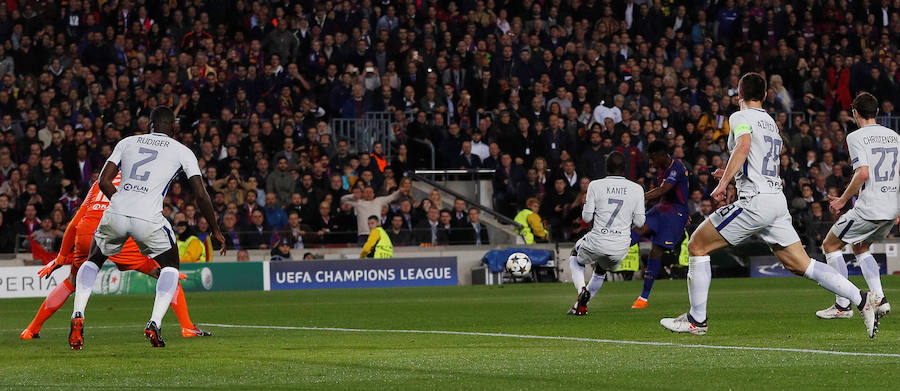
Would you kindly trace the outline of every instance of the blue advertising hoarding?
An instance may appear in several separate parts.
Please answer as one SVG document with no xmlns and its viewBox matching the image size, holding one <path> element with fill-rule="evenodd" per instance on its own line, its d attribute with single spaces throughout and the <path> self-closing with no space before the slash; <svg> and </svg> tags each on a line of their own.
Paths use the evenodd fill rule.
<svg viewBox="0 0 900 391">
<path fill-rule="evenodd" d="M 774 256 L 750 256 L 750 277 L 778 277 L 793 276 L 794 274 L 786 270 L 778 259 Z M 853 254 L 844 254 L 844 258 L 847 265 L 848 275 L 852 276 L 857 275 L 862 275 L 861 269 Z M 887 274 L 886 256 L 882 253 L 872 253 L 873 257 L 876 261 L 879 267 L 879 274 Z"/>
<path fill-rule="evenodd" d="M 276 290 L 346 288 L 385 287 L 442 286 L 458 286 L 457 262 L 455 257 L 441 257 L 439 258 L 390 259 L 327 260 L 271 262 L 269 266 L 270 290 Z"/>
</svg>

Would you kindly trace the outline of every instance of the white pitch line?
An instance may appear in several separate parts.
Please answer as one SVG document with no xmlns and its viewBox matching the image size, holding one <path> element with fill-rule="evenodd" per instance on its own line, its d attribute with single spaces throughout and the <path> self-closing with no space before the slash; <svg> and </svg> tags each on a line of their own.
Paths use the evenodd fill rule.
<svg viewBox="0 0 900 391">
<path fill-rule="evenodd" d="M 471 332 L 439 330 L 404 330 L 382 329 L 364 329 L 325 327 L 284 326 L 238 325 L 207 323 L 198 323 L 198 325 L 227 328 L 240 328 L 313 331 L 331 331 L 365 333 L 395 333 L 418 334 L 456 335 L 471 336 L 496 337 L 526 339 L 555 340 L 585 342 L 624 345 L 637 345 L 708 349 L 762 351 L 825 354 L 832 355 L 900 358 L 900 354 L 884 353 L 850 352 L 810 349 L 788 348 L 735 346 L 692 344 L 686 344 L 670 342 L 636 341 L 586 338 L 578 337 L 532 335 L 497 333 Z"/>
</svg>

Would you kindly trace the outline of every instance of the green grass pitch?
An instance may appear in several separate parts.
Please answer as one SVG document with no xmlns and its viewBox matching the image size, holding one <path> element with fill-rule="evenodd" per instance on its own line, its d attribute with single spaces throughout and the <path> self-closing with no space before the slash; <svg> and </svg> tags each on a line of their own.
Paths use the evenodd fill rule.
<svg viewBox="0 0 900 391">
<path fill-rule="evenodd" d="M 152 305 L 153 296 L 95 296 L 86 311 L 86 343 L 83 351 L 70 351 L 66 341 L 71 300 L 46 324 L 39 340 L 20 341 L 18 335 L 37 309 L 41 299 L 0 300 L 0 389 L 116 389 L 153 387 L 159 389 L 453 389 L 676 389 L 895 389 L 900 377 L 900 358 L 778 351 L 715 349 L 697 347 L 640 345 L 608 342 L 490 336 L 315 330 L 205 327 L 215 334 L 210 338 L 181 339 L 173 312 L 167 314 L 162 330 L 169 347 L 153 350 L 141 334 Z M 900 354 L 900 321 L 895 314 L 882 319 L 880 334 L 873 340 L 867 338 L 860 318 L 827 321 L 816 319 L 813 313 L 831 303 L 834 296 L 801 277 L 769 279 L 714 279 L 709 297 L 710 333 L 701 337 L 672 334 L 658 326 L 660 317 L 677 315 L 688 309 L 685 281 L 657 281 L 648 310 L 631 310 L 630 304 L 640 291 L 640 281 L 606 283 L 584 318 L 564 316 L 575 297 L 571 284 L 522 284 L 497 287 L 460 287 L 271 292 L 187 293 L 194 322 L 240 325 L 319 327 L 390 330 L 437 330 L 729 346 L 805 349 Z M 888 293 L 900 291 L 900 277 L 886 276 L 883 282 Z M 866 284 L 858 277 L 852 280 L 860 286 Z"/>
</svg>

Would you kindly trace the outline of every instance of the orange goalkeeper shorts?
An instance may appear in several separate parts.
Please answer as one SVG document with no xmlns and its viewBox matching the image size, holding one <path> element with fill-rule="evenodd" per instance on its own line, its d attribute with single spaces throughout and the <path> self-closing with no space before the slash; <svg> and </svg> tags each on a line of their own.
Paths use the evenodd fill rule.
<svg viewBox="0 0 900 391">
<path fill-rule="evenodd" d="M 109 258 L 109 260 L 115 263 L 120 270 L 137 270 L 146 273 L 148 273 L 159 266 L 157 262 L 141 253 L 138 246 L 130 237 L 125 243 L 121 252 Z M 77 270 L 88 258 L 90 251 L 91 242 L 93 238 L 93 234 L 78 234 L 76 237 L 75 249 L 73 253 L 73 270 Z"/>
</svg>

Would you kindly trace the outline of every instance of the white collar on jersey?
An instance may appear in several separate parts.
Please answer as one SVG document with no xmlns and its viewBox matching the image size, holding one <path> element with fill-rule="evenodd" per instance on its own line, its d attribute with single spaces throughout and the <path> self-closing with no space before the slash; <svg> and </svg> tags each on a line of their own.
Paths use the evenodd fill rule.
<svg viewBox="0 0 900 391">
<path fill-rule="evenodd" d="M 159 132 L 151 132 L 148 134 L 153 135 L 157 135 L 165 137 L 169 137 L 169 136 L 163 133 Z"/>
</svg>

